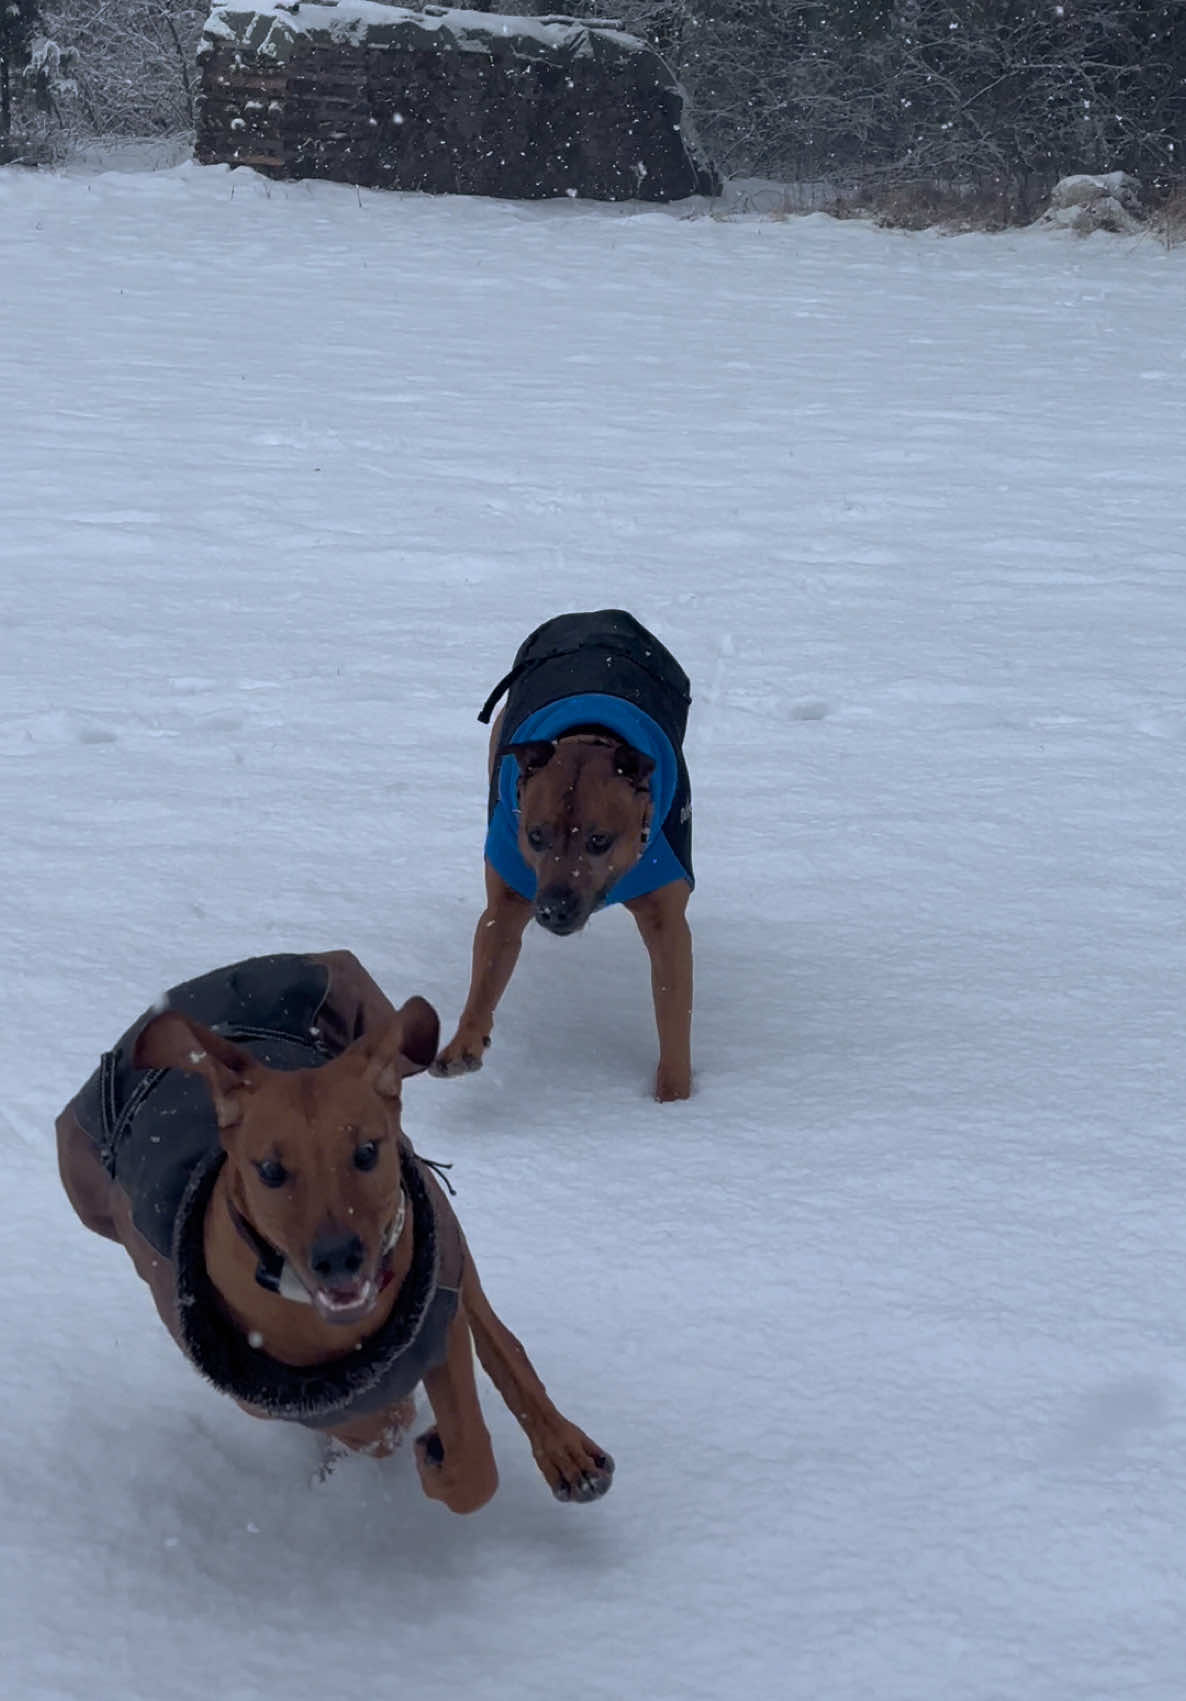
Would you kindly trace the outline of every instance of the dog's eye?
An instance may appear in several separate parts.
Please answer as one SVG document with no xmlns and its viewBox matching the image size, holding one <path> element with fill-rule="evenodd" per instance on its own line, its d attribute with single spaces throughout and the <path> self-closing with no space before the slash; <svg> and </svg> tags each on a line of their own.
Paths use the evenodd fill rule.
<svg viewBox="0 0 1186 1701">
<path fill-rule="evenodd" d="M 354 1152 L 354 1164 L 357 1169 L 365 1172 L 373 1170 L 377 1165 L 379 1157 L 379 1147 L 376 1141 L 370 1140 L 359 1145 Z"/>
<path fill-rule="evenodd" d="M 265 1186 L 272 1189 L 280 1188 L 288 1179 L 289 1173 L 283 1164 L 277 1160 L 269 1159 L 256 1164 L 257 1173 Z"/>
<path fill-rule="evenodd" d="M 545 832 L 539 827 L 532 827 L 527 832 L 526 836 L 528 844 L 535 850 L 539 850 L 543 848 L 545 843 Z"/>
<path fill-rule="evenodd" d="M 614 835 L 607 833 L 592 833 L 586 840 L 586 850 L 592 855 L 605 855 L 610 849 L 614 841 Z"/>
</svg>

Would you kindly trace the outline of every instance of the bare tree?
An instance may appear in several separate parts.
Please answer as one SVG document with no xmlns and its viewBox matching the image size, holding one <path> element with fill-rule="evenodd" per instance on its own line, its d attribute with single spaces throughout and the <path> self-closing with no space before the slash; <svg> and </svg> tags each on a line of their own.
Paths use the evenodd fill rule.
<svg viewBox="0 0 1186 1701">
<path fill-rule="evenodd" d="M 1130 169 L 1154 178 L 1181 177 L 1186 166 L 1186 0 L 1066 0 L 1037 6 L 1032 0 L 626 0 L 614 9 L 628 27 L 654 40 L 689 88 L 699 128 L 724 171 L 789 176 L 846 175 L 971 181 L 993 176 L 1036 185 L 1070 170 Z M 584 0 L 574 2 L 586 14 L 598 9 Z"/>
<path fill-rule="evenodd" d="M 36 141 L 37 118 L 54 113 L 56 99 L 68 86 L 68 73 L 72 55 L 47 33 L 39 0 L 0 0 L 0 162 L 22 155 L 29 141 Z M 23 140 L 17 140 L 17 116 L 22 116 Z"/>
<path fill-rule="evenodd" d="M 190 129 L 196 80 L 195 54 L 209 6 L 188 0 L 43 0 L 55 34 L 76 48 L 74 115 L 83 128 L 97 134 L 152 135 Z"/>
</svg>

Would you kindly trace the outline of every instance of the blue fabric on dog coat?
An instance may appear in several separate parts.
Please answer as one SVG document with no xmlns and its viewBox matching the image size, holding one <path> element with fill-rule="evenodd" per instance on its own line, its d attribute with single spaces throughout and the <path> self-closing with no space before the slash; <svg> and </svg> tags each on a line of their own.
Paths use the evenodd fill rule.
<svg viewBox="0 0 1186 1701">
<path fill-rule="evenodd" d="M 604 727 L 656 763 L 649 780 L 653 803 L 650 841 L 639 862 L 612 887 L 604 902 L 617 903 L 641 897 L 681 878 L 694 885 L 691 852 L 691 793 L 682 751 L 691 690 L 686 673 L 665 646 L 626 610 L 608 609 L 557 615 L 532 632 L 517 651 L 512 668 L 489 695 L 478 719 L 488 722 L 500 697 L 506 693 L 501 746 L 534 739 L 554 739 L 579 727 Z M 495 764 L 489 792 L 486 859 L 520 896 L 533 899 L 537 882 L 518 849 L 518 763 L 506 756 Z"/>
<path fill-rule="evenodd" d="M 624 699 L 593 693 L 562 699 L 529 715 L 504 742 L 509 744 L 534 740 L 554 740 L 575 727 L 594 725 L 606 727 L 656 764 L 649 780 L 653 806 L 652 823 L 665 821 L 674 798 L 677 781 L 677 761 L 670 741 L 648 714 Z M 523 859 L 518 846 L 518 806 L 519 764 L 509 755 L 501 760 L 498 778 L 498 802 L 489 823 L 485 848 L 486 858 L 508 885 L 525 898 L 535 898 L 536 877 Z M 661 830 L 654 831 L 642 858 L 608 892 L 604 904 L 622 903 L 648 894 L 676 880 L 690 878 Z"/>
</svg>

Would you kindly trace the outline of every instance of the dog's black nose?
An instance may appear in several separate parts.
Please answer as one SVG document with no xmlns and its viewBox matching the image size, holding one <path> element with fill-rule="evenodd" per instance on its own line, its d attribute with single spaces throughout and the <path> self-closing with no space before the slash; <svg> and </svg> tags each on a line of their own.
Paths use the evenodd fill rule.
<svg viewBox="0 0 1186 1701">
<path fill-rule="evenodd" d="M 562 934 L 573 930 L 579 924 L 581 901 L 578 893 L 571 888 L 562 886 L 555 886 L 542 890 L 536 898 L 535 911 L 538 922 L 550 931 Z"/>
<path fill-rule="evenodd" d="M 310 1254 L 310 1265 L 313 1272 L 320 1280 L 328 1285 L 336 1281 L 352 1281 L 362 1268 L 366 1251 L 358 1234 L 334 1232 L 321 1235 L 314 1241 Z"/>
</svg>

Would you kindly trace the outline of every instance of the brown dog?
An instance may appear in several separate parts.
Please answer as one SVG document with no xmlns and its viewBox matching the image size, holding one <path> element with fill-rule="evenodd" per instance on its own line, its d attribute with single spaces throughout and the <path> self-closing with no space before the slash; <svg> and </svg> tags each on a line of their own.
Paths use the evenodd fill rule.
<svg viewBox="0 0 1186 1701">
<path fill-rule="evenodd" d="M 660 642 L 624 610 L 557 616 L 530 635 L 478 718 L 487 720 L 504 689 L 510 694 L 492 730 L 485 872 L 487 903 L 475 931 L 470 989 L 455 1034 L 432 1065 L 434 1074 L 451 1076 L 478 1069 L 490 1042 L 494 1013 L 518 960 L 523 932 L 532 915 L 549 932 L 565 937 L 580 930 L 598 907 L 619 901 L 632 913 L 648 951 L 660 1053 L 654 1093 L 661 1102 L 688 1098 L 691 1088 L 692 947 L 685 911 L 692 886 L 690 787 L 682 752 L 690 694 L 687 676 Z"/>
<path fill-rule="evenodd" d="M 351 954 L 253 959 L 173 989 L 166 1009 L 136 1022 L 58 1119 L 59 1161 L 65 1189 L 84 1224 L 127 1248 L 168 1329 L 200 1371 L 254 1415 L 296 1420 L 352 1450 L 386 1454 L 414 1418 L 413 1391 L 422 1381 L 436 1421 L 415 1443 L 423 1491 L 457 1513 L 474 1511 L 495 1493 L 498 1472 L 476 1392 L 472 1348 L 528 1437 L 538 1466 L 560 1500 L 591 1501 L 610 1488 L 613 1461 L 554 1407 L 522 1347 L 491 1308 L 448 1200 L 430 1166 L 417 1156 L 400 1125 L 401 1079 L 423 1069 L 435 1055 L 440 1025 L 430 1004 L 414 997 L 396 1011 Z"/>
</svg>

